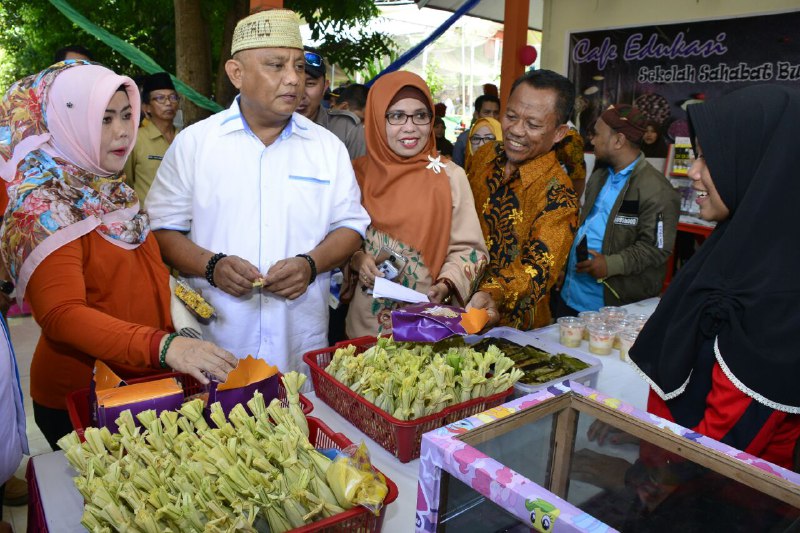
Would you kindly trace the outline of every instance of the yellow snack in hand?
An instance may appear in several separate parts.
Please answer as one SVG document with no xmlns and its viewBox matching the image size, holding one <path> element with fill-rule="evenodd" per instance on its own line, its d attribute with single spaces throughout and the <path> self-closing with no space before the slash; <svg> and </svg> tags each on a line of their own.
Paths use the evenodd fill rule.
<svg viewBox="0 0 800 533">
<path fill-rule="evenodd" d="M 211 317 L 214 313 L 214 309 L 201 295 L 181 281 L 176 284 L 175 293 L 178 298 L 187 305 L 188 308 L 193 311 L 202 318 L 207 319 Z"/>
</svg>

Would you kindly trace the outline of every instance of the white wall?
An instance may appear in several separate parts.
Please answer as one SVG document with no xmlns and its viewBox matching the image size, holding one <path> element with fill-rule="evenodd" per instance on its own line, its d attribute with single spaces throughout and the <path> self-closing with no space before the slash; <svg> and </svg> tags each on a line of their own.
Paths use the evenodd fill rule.
<svg viewBox="0 0 800 533">
<path fill-rule="evenodd" d="M 630 26 L 644 26 L 654 24 L 693 21 L 800 10 L 800 0 L 545 0 L 544 7 L 541 67 L 566 74 L 567 40 L 570 32 Z"/>
</svg>

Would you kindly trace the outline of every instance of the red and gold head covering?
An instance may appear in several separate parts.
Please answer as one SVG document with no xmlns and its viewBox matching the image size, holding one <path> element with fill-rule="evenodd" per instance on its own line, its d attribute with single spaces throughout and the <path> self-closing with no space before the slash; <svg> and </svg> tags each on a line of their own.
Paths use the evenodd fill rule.
<svg viewBox="0 0 800 533">
<path fill-rule="evenodd" d="M 630 141 L 634 143 L 640 142 L 647 126 L 647 117 L 636 107 L 626 104 L 615 104 L 609 106 L 601 115 L 601 119 L 609 126 L 618 132 L 622 133 Z"/>
<path fill-rule="evenodd" d="M 434 107 L 430 92 L 424 80 L 414 73 L 401 71 L 383 75 L 370 89 L 365 112 L 365 135 L 367 154 L 354 161 L 354 168 L 362 193 L 362 203 L 370 215 L 374 227 L 418 249 L 433 279 L 437 278 L 446 256 L 449 243 L 452 209 L 452 199 L 448 176 L 432 161 L 438 159 L 432 126 L 423 150 L 413 157 L 404 157 L 395 153 L 388 144 L 385 115 L 395 97 L 408 87 L 418 90 L 425 98 L 428 109 L 432 112 Z"/>
</svg>

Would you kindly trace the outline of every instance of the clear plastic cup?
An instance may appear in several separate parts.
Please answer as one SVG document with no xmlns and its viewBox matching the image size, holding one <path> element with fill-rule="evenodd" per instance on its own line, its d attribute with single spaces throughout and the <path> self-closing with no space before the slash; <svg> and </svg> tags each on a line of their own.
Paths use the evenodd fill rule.
<svg viewBox="0 0 800 533">
<path fill-rule="evenodd" d="M 589 340 L 588 325 L 595 323 L 602 323 L 603 320 L 599 312 L 595 311 L 583 311 L 578 314 L 578 318 L 581 319 L 585 327 L 586 327 L 583 331 L 583 340 Z"/>
<path fill-rule="evenodd" d="M 611 353 L 616 335 L 616 329 L 612 326 L 606 324 L 597 323 L 587 326 L 589 333 L 589 352 L 599 355 L 607 355 Z"/>
<path fill-rule="evenodd" d="M 637 331 L 641 331 L 642 328 L 649 318 L 649 315 L 643 314 L 630 314 L 625 318 L 628 322 L 632 323 L 632 327 Z"/>
<path fill-rule="evenodd" d="M 624 361 L 628 359 L 628 353 L 630 348 L 636 339 L 638 335 L 638 331 L 634 329 L 627 329 L 622 331 L 617 334 L 617 338 L 619 339 L 620 347 L 620 359 Z"/>
<path fill-rule="evenodd" d="M 618 333 L 628 329 L 635 329 L 638 324 L 631 322 L 626 319 L 619 320 L 612 320 L 605 323 L 615 329 Z M 618 334 L 614 341 L 613 348 L 616 349 L 620 349 L 619 337 Z"/>
<path fill-rule="evenodd" d="M 556 320 L 559 325 L 559 340 L 562 345 L 569 347 L 576 347 L 580 346 L 583 338 L 583 333 L 585 328 L 582 319 L 575 317 L 570 316 L 566 317 L 561 317 Z"/>
<path fill-rule="evenodd" d="M 608 323 L 609 322 L 621 320 L 625 318 L 628 313 L 627 309 L 621 307 L 609 306 L 599 308 L 599 312 L 604 321 Z"/>
</svg>

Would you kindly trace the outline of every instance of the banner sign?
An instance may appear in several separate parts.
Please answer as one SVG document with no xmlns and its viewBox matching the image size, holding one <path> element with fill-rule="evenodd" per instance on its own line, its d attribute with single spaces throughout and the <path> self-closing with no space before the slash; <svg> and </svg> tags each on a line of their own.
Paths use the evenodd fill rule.
<svg viewBox="0 0 800 533">
<path fill-rule="evenodd" d="M 578 95 L 574 119 L 584 137 L 592 123 L 610 103 L 625 103 L 637 105 L 659 128 L 671 143 L 676 137 L 689 135 L 685 107 L 689 104 L 718 96 L 749 84 L 772 83 L 800 86 L 800 11 L 787 13 L 674 24 L 589 31 L 570 34 L 568 65 L 568 76 L 575 84 Z"/>
</svg>

